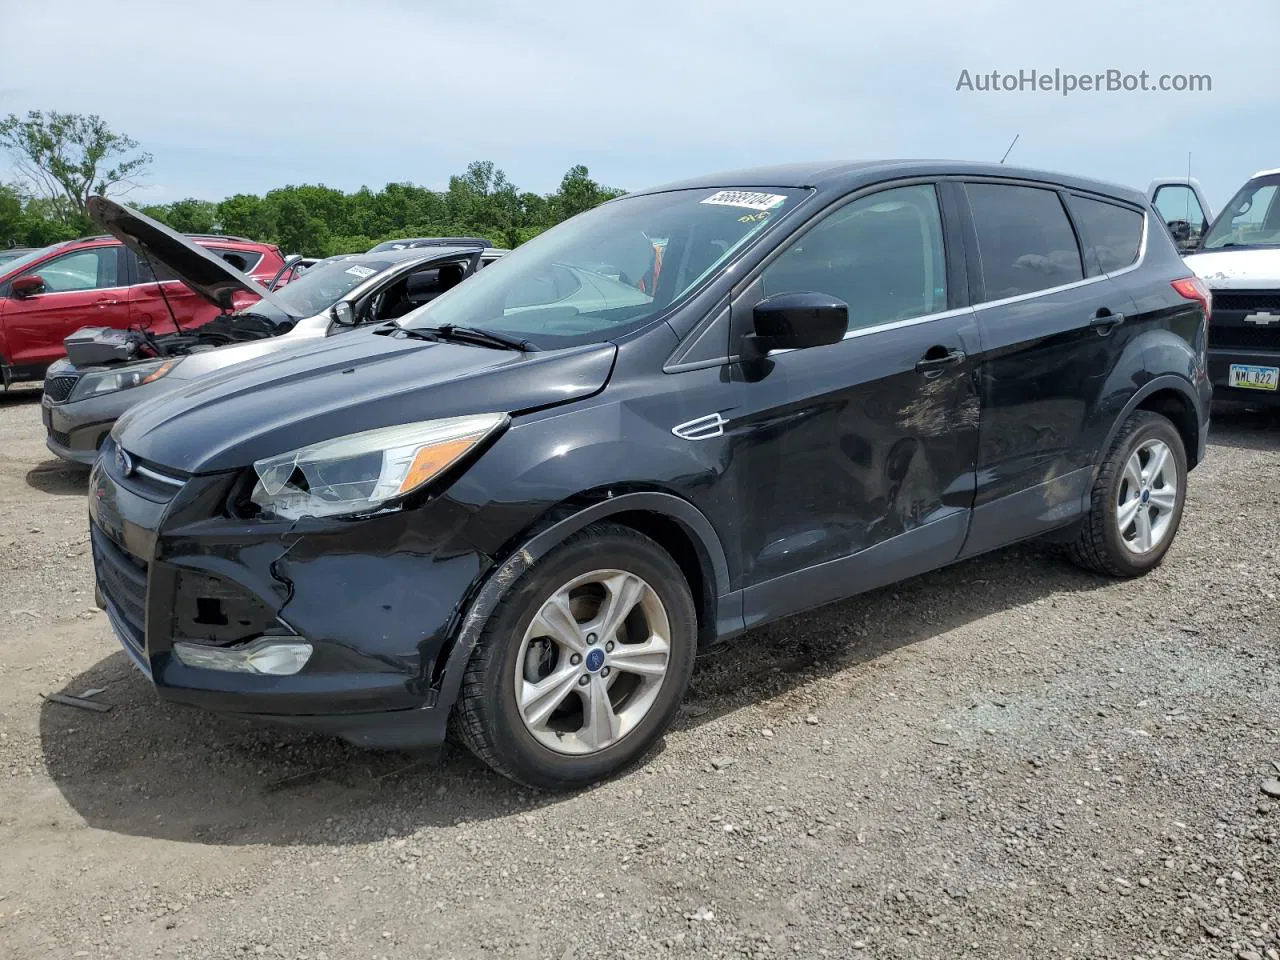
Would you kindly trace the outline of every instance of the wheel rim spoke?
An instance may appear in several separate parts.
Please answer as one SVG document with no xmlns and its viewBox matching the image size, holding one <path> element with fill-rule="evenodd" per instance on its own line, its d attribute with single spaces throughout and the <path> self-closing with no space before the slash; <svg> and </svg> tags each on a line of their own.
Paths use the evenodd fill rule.
<svg viewBox="0 0 1280 960">
<path fill-rule="evenodd" d="M 1175 508 L 1177 499 L 1176 488 L 1162 488 L 1152 490 L 1150 494 L 1149 501 L 1150 505 L 1154 507 L 1162 513 L 1170 512 Z"/>
<path fill-rule="evenodd" d="M 538 683 L 522 682 L 519 705 L 522 715 L 527 725 L 532 728 L 544 728 L 552 715 L 574 689 L 578 681 L 578 669 L 566 665 Z"/>
<path fill-rule="evenodd" d="M 1156 442 L 1149 447 L 1149 458 L 1144 472 L 1147 483 L 1152 484 L 1162 476 L 1169 457 L 1169 448 L 1162 443 Z"/>
<path fill-rule="evenodd" d="M 1142 507 L 1142 502 L 1140 496 L 1135 496 L 1121 504 L 1117 512 L 1117 522 L 1122 535 L 1133 525 L 1138 514 Z"/>
<path fill-rule="evenodd" d="M 608 686 L 604 679 L 595 674 L 585 689 L 583 717 L 584 721 L 578 735 L 591 750 L 601 750 L 617 739 L 621 726 L 621 721 L 610 700 Z"/>
<path fill-rule="evenodd" d="M 548 599 L 539 612 L 532 626 L 533 635 L 547 637 L 566 650 L 574 653 L 583 654 L 586 649 L 586 643 L 582 636 L 581 628 L 571 612 L 566 592 L 561 590 Z"/>
<path fill-rule="evenodd" d="M 670 654 L 670 647 L 667 640 L 655 634 L 643 642 L 634 644 L 619 644 L 610 655 L 609 662 L 616 670 L 646 677 L 661 677 L 666 673 Z"/>
<path fill-rule="evenodd" d="M 608 595 L 596 620 L 601 641 L 616 639 L 617 632 L 635 607 L 640 602 L 648 588 L 644 581 L 638 577 L 627 573 L 620 573 L 604 582 Z"/>
<path fill-rule="evenodd" d="M 1152 528 L 1149 509 L 1140 509 L 1137 514 L 1135 520 L 1136 535 L 1135 544 L 1139 550 L 1144 552 L 1152 548 Z"/>
<path fill-rule="evenodd" d="M 1127 462 L 1123 475 L 1128 484 L 1130 491 L 1137 491 L 1141 489 L 1142 485 L 1142 468 L 1139 454 L 1136 450 Z"/>
</svg>

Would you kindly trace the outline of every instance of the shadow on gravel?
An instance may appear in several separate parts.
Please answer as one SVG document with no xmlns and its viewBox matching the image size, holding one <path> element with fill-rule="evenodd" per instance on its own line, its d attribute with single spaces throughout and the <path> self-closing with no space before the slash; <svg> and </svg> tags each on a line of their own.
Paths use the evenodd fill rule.
<svg viewBox="0 0 1280 960">
<path fill-rule="evenodd" d="M 47 494 L 85 496 L 87 489 L 90 467 L 55 459 L 42 462 L 27 472 L 25 479 L 28 486 L 36 490 Z"/>
<path fill-rule="evenodd" d="M 0 389 L 0 406 L 10 405 L 14 406 L 31 403 L 39 404 L 42 394 L 42 383 L 26 383 L 11 386 L 8 390 Z"/>
<path fill-rule="evenodd" d="M 461 748 L 447 747 L 443 759 L 358 751 L 340 742 L 287 729 L 264 727 L 162 702 L 122 653 L 115 653 L 68 682 L 61 692 L 78 695 L 91 688 L 106 688 L 95 699 L 114 705 L 109 712 L 96 713 L 45 701 L 39 726 L 47 770 L 68 802 L 90 827 L 130 835 L 207 844 L 354 844 L 412 832 L 417 828 L 504 817 L 557 802 L 562 797 L 526 791 L 489 772 Z M 1058 594 L 1091 590 L 1112 582 L 1076 570 L 1050 548 L 1035 545 L 1012 548 L 753 631 L 702 656 L 675 730 L 694 728 L 750 703 L 767 702 L 767 709 L 783 716 L 810 711 L 788 694 L 813 680 L 872 661 L 890 651 L 930 639 L 963 624 Z M 1034 647 L 1034 637 L 1009 637 L 1002 640 Z M 661 746 L 642 763 L 652 763 Z"/>
<path fill-rule="evenodd" d="M 1212 445 L 1262 451 L 1280 450 L 1280 408 L 1268 410 L 1242 411 L 1227 413 L 1215 413 L 1210 424 L 1209 440 Z"/>
</svg>

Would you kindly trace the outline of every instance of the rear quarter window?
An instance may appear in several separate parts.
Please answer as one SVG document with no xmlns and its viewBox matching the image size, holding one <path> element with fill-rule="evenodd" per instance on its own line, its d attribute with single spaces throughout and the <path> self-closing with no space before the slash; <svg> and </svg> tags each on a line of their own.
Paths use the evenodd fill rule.
<svg viewBox="0 0 1280 960">
<path fill-rule="evenodd" d="M 264 255 L 260 252 L 241 250 L 210 246 L 206 249 L 220 256 L 235 268 L 243 272 L 252 272 L 261 262 Z"/>
<path fill-rule="evenodd" d="M 1134 209 L 1104 201 L 1071 195 L 1067 199 L 1068 206 L 1080 232 L 1090 275 L 1114 272 L 1134 264 L 1139 256 L 1145 216 Z"/>
<path fill-rule="evenodd" d="M 1028 294 L 1084 279 L 1083 263 L 1073 228 L 1057 192 L 1049 189 L 1006 184 L 969 184 L 965 185 L 977 235 L 986 302 Z"/>
</svg>

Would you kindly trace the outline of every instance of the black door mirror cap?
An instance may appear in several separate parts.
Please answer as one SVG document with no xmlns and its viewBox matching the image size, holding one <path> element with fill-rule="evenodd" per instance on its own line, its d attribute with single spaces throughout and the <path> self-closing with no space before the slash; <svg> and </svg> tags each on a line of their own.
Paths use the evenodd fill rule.
<svg viewBox="0 0 1280 960">
<path fill-rule="evenodd" d="M 848 304 L 828 294 L 808 292 L 791 292 L 769 296 L 757 303 L 753 311 L 753 333 L 744 337 L 741 352 L 745 360 L 760 359 L 772 351 L 802 349 L 833 344 L 842 341 L 848 329 Z"/>
</svg>

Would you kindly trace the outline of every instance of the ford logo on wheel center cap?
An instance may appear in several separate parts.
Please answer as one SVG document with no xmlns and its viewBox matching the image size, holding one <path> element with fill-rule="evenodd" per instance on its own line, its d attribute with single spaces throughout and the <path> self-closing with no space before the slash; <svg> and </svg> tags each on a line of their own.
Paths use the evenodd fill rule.
<svg viewBox="0 0 1280 960">
<path fill-rule="evenodd" d="M 596 648 L 588 652 L 585 662 L 587 669 L 592 672 L 596 672 L 603 666 L 605 659 L 605 654 L 603 650 Z"/>
</svg>

